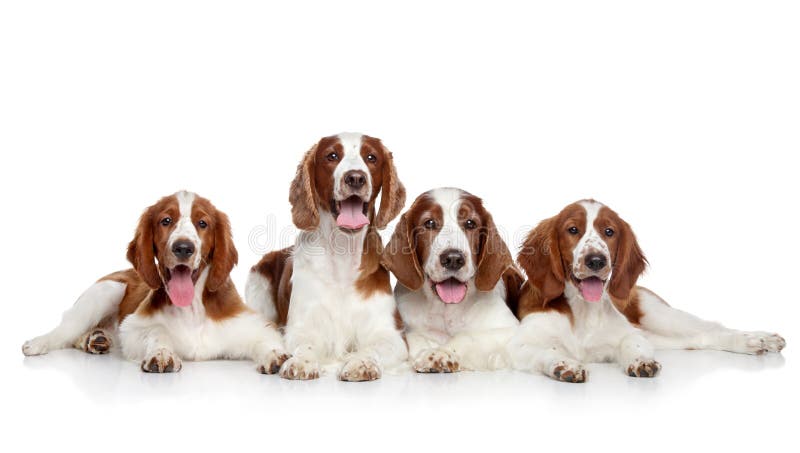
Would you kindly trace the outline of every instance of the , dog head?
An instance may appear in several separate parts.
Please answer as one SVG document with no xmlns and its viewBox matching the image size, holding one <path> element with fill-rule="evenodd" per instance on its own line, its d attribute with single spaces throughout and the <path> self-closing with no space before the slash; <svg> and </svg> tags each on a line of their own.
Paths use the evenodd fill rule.
<svg viewBox="0 0 800 453">
<path fill-rule="evenodd" d="M 566 283 L 574 285 L 583 299 L 589 302 L 599 302 L 606 292 L 619 301 L 627 301 L 630 293 L 640 275 L 644 272 L 647 262 L 629 225 L 611 209 L 593 200 L 585 200 L 567 206 L 556 216 L 543 221 L 529 233 L 518 258 L 519 263 L 534 286 L 542 293 L 545 303 L 557 298 L 564 293 Z"/>
<path fill-rule="evenodd" d="M 239 258 L 233 243 L 230 224 L 227 215 L 216 209 L 208 200 L 190 192 L 182 191 L 172 195 L 164 197 L 142 214 L 134 238 L 128 246 L 127 257 L 143 280 L 154 290 L 164 285 L 172 303 L 178 306 L 188 306 L 192 303 L 198 278 L 206 267 L 210 267 L 206 288 L 211 291 L 215 291 L 228 280 L 230 272 Z"/>
<path fill-rule="evenodd" d="M 289 200 L 292 205 L 292 220 L 298 228 L 304 230 L 315 230 L 319 225 L 321 215 L 330 215 L 339 229 L 350 232 L 356 232 L 371 223 L 378 228 L 383 228 L 399 214 L 405 202 L 405 189 L 397 177 L 392 155 L 383 145 L 379 139 L 356 133 L 342 133 L 337 135 L 323 138 L 307 152 L 298 167 L 296 176 L 291 185 Z M 381 190 L 383 193 L 378 213 L 374 215 L 375 201 Z"/>
<path fill-rule="evenodd" d="M 382 264 L 394 274 L 402 285 L 412 290 L 423 289 L 430 298 L 437 298 L 445 303 L 452 304 L 463 302 L 469 290 L 489 291 L 493 289 L 504 272 L 514 264 L 507 247 L 498 232 L 491 215 L 484 208 L 481 199 L 460 189 L 442 188 L 423 193 L 401 217 L 391 239 L 384 250 Z"/>
</svg>

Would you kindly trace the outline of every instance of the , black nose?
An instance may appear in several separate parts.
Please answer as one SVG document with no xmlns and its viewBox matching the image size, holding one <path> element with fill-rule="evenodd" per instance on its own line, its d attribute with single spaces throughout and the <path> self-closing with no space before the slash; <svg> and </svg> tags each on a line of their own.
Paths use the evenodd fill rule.
<svg viewBox="0 0 800 453">
<path fill-rule="evenodd" d="M 590 269 L 594 271 L 598 271 L 602 269 L 607 266 L 607 261 L 605 257 L 601 255 L 588 255 L 585 261 L 586 266 Z"/>
<path fill-rule="evenodd" d="M 363 171 L 357 170 L 352 170 L 345 173 L 344 177 L 344 181 L 346 185 L 351 187 L 355 189 L 359 189 L 363 187 L 366 183 L 366 175 Z"/>
<path fill-rule="evenodd" d="M 450 249 L 443 252 L 440 256 L 440 263 L 444 268 L 449 270 L 456 271 L 462 268 L 465 264 L 465 257 L 463 253 L 457 250 Z"/>
<path fill-rule="evenodd" d="M 178 240 L 180 241 L 176 241 L 172 247 L 172 251 L 175 256 L 180 259 L 186 259 L 192 256 L 195 252 L 195 248 L 194 244 L 188 241 L 182 241 Z"/>
</svg>

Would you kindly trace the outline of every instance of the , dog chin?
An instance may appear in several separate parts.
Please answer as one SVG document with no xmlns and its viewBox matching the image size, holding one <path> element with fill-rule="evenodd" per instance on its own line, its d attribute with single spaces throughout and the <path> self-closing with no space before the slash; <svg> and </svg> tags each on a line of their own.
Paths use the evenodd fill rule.
<svg viewBox="0 0 800 453">
<path fill-rule="evenodd" d="M 331 212 L 339 229 L 346 232 L 355 233 L 360 231 L 366 226 L 371 224 L 367 215 L 369 204 L 366 200 L 365 202 L 360 196 L 355 195 L 339 200 L 331 199 Z"/>
<path fill-rule="evenodd" d="M 182 307 L 186 307 L 191 305 L 193 301 L 195 293 L 195 287 L 199 273 L 199 269 L 192 269 L 188 266 L 181 264 L 166 270 L 165 280 L 167 292 L 172 303 L 177 306 Z"/>
<path fill-rule="evenodd" d="M 446 304 L 457 304 L 462 302 L 466 297 L 468 287 L 467 283 L 452 277 L 436 282 L 430 279 L 432 292 L 437 295 L 440 301 Z"/>
<path fill-rule="evenodd" d="M 573 283 L 578 289 L 582 297 L 588 302 L 599 302 L 602 298 L 607 281 L 596 276 L 590 276 L 583 279 L 580 279 L 572 273 L 571 278 Z"/>
</svg>

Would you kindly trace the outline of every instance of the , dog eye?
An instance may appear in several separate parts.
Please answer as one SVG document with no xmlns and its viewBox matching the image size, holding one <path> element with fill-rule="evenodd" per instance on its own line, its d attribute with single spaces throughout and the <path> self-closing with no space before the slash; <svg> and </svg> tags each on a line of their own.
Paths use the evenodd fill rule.
<svg viewBox="0 0 800 453">
<path fill-rule="evenodd" d="M 160 221 L 161 225 L 165 226 L 169 226 L 172 222 L 172 218 L 170 217 L 165 217 Z"/>
<path fill-rule="evenodd" d="M 615 233 L 613 229 L 609 228 L 606 228 L 604 232 L 604 233 L 607 237 L 611 237 L 614 236 Z"/>
<path fill-rule="evenodd" d="M 198 223 L 198 226 L 202 229 L 203 229 L 207 228 L 208 224 L 204 220 L 200 220 Z"/>
<path fill-rule="evenodd" d="M 370 154 L 366 156 L 368 162 L 372 163 L 376 163 L 377 162 L 377 158 L 374 154 Z"/>
<path fill-rule="evenodd" d="M 568 232 L 573 235 L 577 235 L 579 232 L 578 228 L 573 226 L 568 229 Z"/>
<path fill-rule="evenodd" d="M 326 157 L 328 161 L 337 161 L 339 160 L 339 156 L 338 153 L 334 152 L 331 153 L 326 156 Z"/>
<path fill-rule="evenodd" d="M 475 229 L 477 226 L 476 222 L 470 219 L 469 219 L 464 223 L 464 227 L 467 229 Z"/>
<path fill-rule="evenodd" d="M 436 220 L 430 219 L 424 223 L 425 228 L 430 229 L 435 229 L 437 226 Z"/>
</svg>

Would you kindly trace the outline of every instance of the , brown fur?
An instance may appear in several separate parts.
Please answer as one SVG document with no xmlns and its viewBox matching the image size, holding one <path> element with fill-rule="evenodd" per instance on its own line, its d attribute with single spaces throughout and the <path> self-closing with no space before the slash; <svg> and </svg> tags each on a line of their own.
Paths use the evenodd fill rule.
<svg viewBox="0 0 800 453">
<path fill-rule="evenodd" d="M 361 153 L 363 157 L 371 151 L 376 155 L 383 155 L 382 160 L 380 157 L 377 163 L 370 168 L 372 180 L 375 187 L 382 187 L 383 194 L 377 216 L 375 218 L 375 226 L 379 229 L 385 228 L 391 220 L 399 215 L 405 203 L 406 193 L 404 188 L 397 175 L 396 169 L 393 163 L 393 154 L 387 150 L 379 139 L 367 136 L 365 135 Z M 373 196 L 378 195 L 375 192 Z"/>
<path fill-rule="evenodd" d="M 271 296 L 274 303 L 278 315 L 276 321 L 279 326 L 284 326 L 287 320 L 289 304 L 292 286 L 291 280 L 292 270 L 292 259 L 291 254 L 294 247 L 289 247 L 283 249 L 274 251 L 264 255 L 260 261 L 252 267 L 252 271 L 257 272 L 264 276 L 270 283 Z"/>
<path fill-rule="evenodd" d="M 614 305 L 628 320 L 633 325 L 639 326 L 643 313 L 639 304 L 639 296 L 637 291 L 631 291 L 628 299 L 621 300 L 611 295 L 611 299 Z"/>
<path fill-rule="evenodd" d="M 524 277 L 517 268 L 512 266 L 505 271 L 502 276 L 505 288 L 507 293 L 506 304 L 512 312 L 516 314 L 518 312 L 519 300 L 522 291 L 522 287 L 525 281 Z"/>
<path fill-rule="evenodd" d="M 369 170 L 372 183 L 372 191 L 367 210 L 367 215 L 370 221 L 365 237 L 359 276 L 355 283 L 357 290 L 366 298 L 377 292 L 391 293 L 389 274 L 379 263 L 383 248 L 378 230 L 383 228 L 398 215 L 405 202 L 406 190 L 398 178 L 392 156 L 379 139 L 365 135 L 362 139 L 360 153 Z M 337 135 L 323 138 L 306 152 L 297 169 L 297 173 L 290 187 L 289 200 L 292 206 L 292 219 L 297 228 L 307 231 L 313 231 L 318 227 L 321 215 L 332 215 L 330 208 L 334 195 L 334 172 L 339 162 L 326 158 L 332 153 L 344 154 L 344 149 Z M 292 288 L 291 277 L 293 271 L 292 246 L 284 249 L 266 254 L 252 269 L 266 278 L 270 282 L 271 297 L 277 311 L 277 324 L 283 327 L 286 323 Z M 375 202 L 380 193 L 382 198 L 376 215 Z M 365 158 L 370 154 L 376 157 L 372 163 Z"/>
<path fill-rule="evenodd" d="M 622 304 L 632 300 L 632 290 L 636 285 L 637 280 L 645 272 L 647 261 L 629 224 L 620 218 L 617 213 L 604 206 L 600 211 L 595 222 L 595 227 L 601 231 L 607 227 L 611 227 L 617 232 L 614 236 L 606 239 L 610 250 L 614 271 L 609 286 L 609 292 L 613 299 L 618 299 Z"/>
<path fill-rule="evenodd" d="M 579 235 L 568 234 L 567 230 L 575 225 L 582 233 L 589 227 L 602 231 L 610 226 L 616 233 L 613 237 L 605 238 L 611 257 L 613 272 L 609 285 L 609 292 L 616 307 L 633 323 L 638 323 L 641 316 L 638 306 L 638 298 L 633 290 L 640 275 L 644 272 L 647 262 L 629 225 L 612 210 L 604 205 L 600 210 L 593 226 L 586 225 L 586 212 L 578 202 L 565 207 L 558 215 L 543 221 L 530 232 L 522 247 L 518 258 L 518 262 L 530 280 L 523 288 L 517 315 L 520 320 L 531 313 L 550 309 L 565 313 L 570 310 L 563 296 L 566 279 L 572 277 L 573 251 L 580 239 Z"/>
<path fill-rule="evenodd" d="M 493 289 L 499 280 L 509 269 L 513 268 L 513 259 L 509 250 L 499 233 L 492 217 L 484 207 L 481 199 L 470 194 L 465 194 L 460 210 L 459 217 L 468 218 L 473 217 L 472 209 L 481 223 L 477 230 L 467 230 L 468 236 L 477 232 L 478 242 L 477 272 L 475 278 L 475 285 L 481 291 L 489 291 Z M 477 250 L 473 245 L 473 251 Z"/>
<path fill-rule="evenodd" d="M 302 230 L 311 230 L 315 229 L 319 222 L 319 212 L 318 208 L 319 202 L 315 185 L 315 177 L 311 177 L 312 173 L 316 173 L 314 169 L 317 157 L 319 146 L 321 145 L 326 146 L 328 138 L 323 138 L 319 143 L 314 145 L 304 156 L 297 169 L 296 175 L 290 187 L 289 201 L 292 207 L 292 219 L 296 227 Z"/>
<path fill-rule="evenodd" d="M 573 322 L 573 315 L 566 299 L 563 295 L 558 296 L 554 299 L 544 302 L 544 297 L 540 289 L 533 285 L 531 280 L 527 280 L 521 287 L 517 307 L 514 313 L 520 320 L 530 314 L 546 311 L 554 311 L 566 316 Z"/>
<path fill-rule="evenodd" d="M 419 226 L 423 219 L 433 219 L 441 223 L 443 217 L 442 208 L 426 193 L 420 195 L 412 204 L 410 208 L 400 217 L 393 234 L 385 249 L 383 256 L 382 263 L 387 269 L 393 273 L 399 282 L 408 288 L 415 291 L 420 289 L 424 283 L 425 278 L 421 264 L 427 260 L 428 254 L 433 237 L 427 230 Z"/>
<path fill-rule="evenodd" d="M 130 243 L 128 247 L 127 256 L 128 261 L 132 264 L 138 276 L 151 288 L 155 289 L 162 285 L 162 281 L 155 263 L 155 249 L 153 246 L 155 239 L 153 236 L 154 226 L 152 225 L 155 221 L 154 216 L 154 206 L 145 210 L 140 219 L 134 238 Z"/>
<path fill-rule="evenodd" d="M 145 299 L 150 297 L 152 290 L 144 280 L 137 273 L 133 268 L 128 270 L 116 272 L 103 277 L 98 281 L 107 281 L 105 280 L 115 281 L 126 285 L 125 294 L 119 306 L 118 313 L 118 322 L 120 323 L 129 315 L 135 312 L 138 307 Z"/>
<path fill-rule="evenodd" d="M 161 199 L 142 214 L 133 240 L 129 243 L 127 256 L 134 269 L 112 273 L 100 279 L 120 282 L 126 284 L 126 291 L 118 311 L 118 323 L 134 312 L 145 315 L 150 315 L 171 303 L 164 287 L 162 275 L 165 275 L 165 256 L 168 252 L 167 241 L 177 222 L 165 226 L 160 221 L 167 216 L 177 220 L 180 215 L 177 198 L 172 195 Z M 204 220 L 208 226 L 204 229 L 197 229 L 202 242 L 202 263 L 198 275 L 207 265 L 211 267 L 202 298 L 207 316 L 215 320 L 222 320 L 247 310 L 229 277 L 232 268 L 237 263 L 238 255 L 233 243 L 230 224 L 227 215 L 218 210 L 206 199 L 196 196 L 191 215 L 194 223 Z"/>
<path fill-rule="evenodd" d="M 229 292 L 232 285 L 229 276 L 233 268 L 238 262 L 238 253 L 233 243 L 231 228 L 228 216 L 222 212 L 217 210 L 206 200 L 201 198 L 196 200 L 193 209 L 193 214 L 200 206 L 207 205 L 209 209 L 213 209 L 215 220 L 213 246 L 207 244 L 206 239 L 202 235 L 205 230 L 200 231 L 201 237 L 204 245 L 203 256 L 207 258 L 209 262 L 213 263 L 206 286 L 206 293 L 212 293 L 224 290 Z M 206 252 L 206 247 L 214 247 L 210 249 Z"/>
<path fill-rule="evenodd" d="M 420 290 L 426 278 L 421 265 L 428 260 L 430 247 L 439 231 L 424 228 L 425 221 L 432 220 L 442 226 L 444 215 L 441 206 L 435 202 L 429 191 L 420 195 L 401 217 L 383 255 L 382 264 L 393 273 L 402 285 L 413 291 Z M 523 279 L 513 266 L 513 258 L 505 243 L 500 236 L 492 217 L 484 207 L 481 199 L 463 191 L 458 214 L 459 219 L 474 219 L 479 226 L 474 229 L 463 229 L 469 242 L 473 260 L 476 264 L 475 285 L 479 291 L 491 291 L 502 277 L 505 283 L 510 283 L 511 287 L 507 289 L 508 295 L 516 295 Z M 516 306 L 516 298 L 509 303 Z"/>
<path fill-rule="evenodd" d="M 380 262 L 383 249 L 381 238 L 376 229 L 370 228 L 365 239 L 365 246 L 362 255 L 359 278 L 355 282 L 356 288 L 366 299 L 376 292 L 382 292 L 387 294 L 391 293 L 390 277 L 388 271 L 380 265 Z"/>
</svg>

